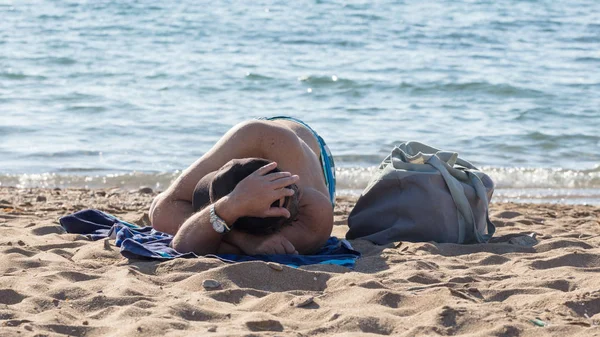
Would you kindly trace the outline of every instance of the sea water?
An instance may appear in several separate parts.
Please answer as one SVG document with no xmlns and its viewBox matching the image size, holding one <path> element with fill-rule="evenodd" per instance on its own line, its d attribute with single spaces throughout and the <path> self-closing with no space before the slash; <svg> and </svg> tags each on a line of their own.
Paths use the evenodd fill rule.
<svg viewBox="0 0 600 337">
<path fill-rule="evenodd" d="M 0 182 L 1 186 L 39 187 L 120 187 L 133 189 L 143 185 L 163 190 L 183 169 L 208 150 L 233 124 L 258 116 L 289 115 L 306 121 L 326 140 L 336 160 L 339 193 L 359 194 L 382 159 L 402 140 L 415 140 L 458 153 L 489 173 L 498 186 L 493 200 L 600 204 L 600 2 L 594 0 L 548 1 L 211 1 L 19 1 L 0 0 Z"/>
</svg>

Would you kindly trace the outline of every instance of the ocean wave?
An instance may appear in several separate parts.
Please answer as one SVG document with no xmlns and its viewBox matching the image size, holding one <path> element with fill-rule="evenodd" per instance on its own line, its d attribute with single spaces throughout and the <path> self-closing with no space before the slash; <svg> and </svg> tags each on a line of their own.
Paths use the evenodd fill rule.
<svg viewBox="0 0 600 337">
<path fill-rule="evenodd" d="M 544 188 L 548 189 L 559 188 L 586 189 L 584 188 L 600 189 L 600 167 L 586 170 L 574 170 L 546 168 L 528 168 L 524 167 L 520 168 L 502 168 L 484 167 L 481 170 L 489 175 L 493 180 L 497 188 L 502 189 L 537 189 Z M 342 189 L 348 189 L 365 188 L 376 170 L 375 166 L 367 168 L 342 168 L 337 171 L 337 179 L 338 187 Z"/>
<path fill-rule="evenodd" d="M 535 131 L 524 135 L 524 138 L 540 142 L 541 141 L 545 141 L 549 142 L 554 143 L 558 145 L 564 142 L 573 141 L 586 141 L 595 142 L 600 141 L 600 136 L 583 134 L 579 133 L 575 134 L 561 134 L 557 135 L 544 133 L 543 132 Z"/>
<path fill-rule="evenodd" d="M 531 98 L 539 98 L 552 96 L 542 91 L 503 83 L 501 84 L 493 84 L 486 81 L 479 82 L 451 83 L 439 83 L 421 84 L 403 83 L 397 88 L 401 91 L 407 91 L 412 94 L 419 95 L 436 95 L 445 93 L 454 94 L 467 94 L 476 95 L 484 94 L 493 96 L 506 97 Z"/>
<path fill-rule="evenodd" d="M 480 34 L 463 32 L 453 32 L 446 35 L 441 35 L 437 37 L 437 39 L 445 42 L 452 41 L 459 41 L 463 42 L 467 41 L 471 41 L 475 42 L 479 44 L 483 43 L 501 45 L 502 43 L 497 39 L 492 36 L 485 36 Z"/>
<path fill-rule="evenodd" d="M 537 189 L 543 188 L 548 189 L 559 188 L 582 189 L 588 188 L 591 189 L 596 189 L 600 188 L 600 167 L 584 170 L 571 170 L 559 168 L 483 168 L 482 170 L 490 175 L 496 184 L 497 188 L 502 189 L 502 188 Z"/>
<path fill-rule="evenodd" d="M 600 57 L 579 57 L 574 59 L 575 62 L 590 63 L 600 63 Z"/>
<path fill-rule="evenodd" d="M 273 78 L 265 75 L 261 75 L 256 73 L 247 72 L 244 77 L 248 80 L 269 81 L 275 79 Z"/>
<path fill-rule="evenodd" d="M 32 188 L 34 187 L 45 188 L 110 188 L 115 187 L 125 189 L 136 189 L 142 186 L 148 186 L 160 190 L 165 190 L 179 174 L 179 171 L 168 173 L 146 173 L 138 172 L 122 173 L 100 174 L 95 175 L 77 174 L 46 173 L 36 174 L 6 174 L 0 175 L 0 186 L 14 186 L 20 188 Z"/>
<path fill-rule="evenodd" d="M 49 63 L 53 64 L 62 65 L 72 65 L 77 63 L 78 62 L 74 59 L 67 57 L 49 57 L 42 59 Z"/>
<path fill-rule="evenodd" d="M 37 19 L 42 20 L 57 20 L 55 21 L 63 20 L 69 18 L 68 16 L 64 15 L 57 15 L 43 14 L 37 16 Z"/>
<path fill-rule="evenodd" d="M 334 157 L 336 164 L 341 164 L 347 166 L 349 166 L 345 164 L 354 164 L 373 163 L 377 163 L 381 162 L 385 155 L 384 156 L 376 154 L 370 155 L 355 155 L 349 154 L 347 155 L 338 155 Z M 390 145 L 386 147 L 391 147 L 394 145 Z"/>
<path fill-rule="evenodd" d="M 30 158 L 70 158 L 93 157 L 102 156 L 102 151 L 88 150 L 65 150 L 67 151 L 43 152 L 36 152 L 23 155 L 23 157 Z"/>
<path fill-rule="evenodd" d="M 290 39 L 285 37 L 276 37 L 274 42 L 286 45 L 307 45 L 324 46 L 322 45 L 331 46 L 341 47 L 348 48 L 364 48 L 368 43 L 341 39 L 320 40 L 314 39 L 294 38 Z"/>
<path fill-rule="evenodd" d="M 538 108 L 528 109 L 522 112 L 517 116 L 515 116 L 513 120 L 518 121 L 529 121 L 527 120 L 536 121 L 542 120 L 546 116 L 550 115 L 553 116 L 557 116 L 562 115 L 558 111 L 553 108 L 549 107 L 544 107 L 542 108 Z"/>
<path fill-rule="evenodd" d="M 312 75 L 310 76 L 304 76 L 298 77 L 298 81 L 306 83 L 311 85 L 315 87 L 328 86 L 335 86 L 341 88 L 363 88 L 372 87 L 374 84 L 365 82 L 361 83 L 350 79 L 341 78 L 336 75 L 324 76 L 320 76 Z"/>
<path fill-rule="evenodd" d="M 0 74 L 0 79 L 17 80 L 26 80 L 28 79 L 42 81 L 48 79 L 44 76 L 40 75 L 31 75 L 25 74 L 21 72 L 13 72 L 9 70 L 7 71 L 1 71 Z"/>
<path fill-rule="evenodd" d="M 8 136 L 13 134 L 20 135 L 39 132 L 36 128 L 19 125 L 20 126 L 8 125 L 0 125 L 0 139 L 2 138 L 1 136 Z"/>
<path fill-rule="evenodd" d="M 495 183 L 495 189 L 493 201 L 498 202 L 560 203 L 579 204 L 600 204 L 600 166 L 592 169 L 584 170 L 573 170 L 542 168 L 495 168 L 485 167 L 481 170 L 487 173 Z M 349 195 L 358 196 L 370 181 L 376 171 L 375 167 L 369 168 L 345 168 L 337 170 L 337 187 L 340 195 Z"/>
<path fill-rule="evenodd" d="M 596 35 L 590 35 L 588 36 L 583 36 L 571 39 L 570 40 L 564 42 L 569 42 L 571 41 L 583 43 L 596 43 L 600 42 L 600 37 L 599 37 Z"/>
<path fill-rule="evenodd" d="M 600 166 L 585 170 L 570 170 L 555 168 L 511 168 L 485 167 L 481 170 L 487 173 L 495 183 L 497 201 L 557 202 L 568 199 L 572 203 L 600 203 Z M 158 173 L 148 172 L 106 172 L 95 174 L 90 174 L 89 170 L 76 170 L 70 169 L 68 173 L 16 174 L 0 174 L 0 186 L 14 186 L 22 188 L 40 187 L 45 188 L 111 188 L 116 187 L 128 190 L 135 190 L 142 186 L 148 186 L 160 191 L 166 189 L 179 175 L 180 171 Z M 340 195 L 359 195 L 377 171 L 375 166 L 369 167 L 342 167 L 336 169 L 337 189 Z"/>
<path fill-rule="evenodd" d="M 353 18 L 357 18 L 368 22 L 375 21 L 385 20 L 386 18 L 382 16 L 374 14 L 354 13 L 350 14 L 349 13 L 348 17 Z"/>
<path fill-rule="evenodd" d="M 66 111 L 78 112 L 87 113 L 100 113 L 108 111 L 108 108 L 101 106 L 88 106 L 78 105 L 74 105 L 66 108 Z"/>
</svg>

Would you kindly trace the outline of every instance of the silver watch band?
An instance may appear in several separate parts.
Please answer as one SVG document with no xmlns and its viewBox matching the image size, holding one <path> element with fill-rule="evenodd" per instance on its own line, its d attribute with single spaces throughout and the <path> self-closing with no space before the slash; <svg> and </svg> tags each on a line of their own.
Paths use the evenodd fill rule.
<svg viewBox="0 0 600 337">
<path fill-rule="evenodd" d="M 223 219 L 218 216 L 215 211 L 215 207 L 214 204 L 210 206 L 210 221 L 213 228 L 216 232 L 221 234 L 226 233 L 230 231 L 230 228 Z"/>
</svg>

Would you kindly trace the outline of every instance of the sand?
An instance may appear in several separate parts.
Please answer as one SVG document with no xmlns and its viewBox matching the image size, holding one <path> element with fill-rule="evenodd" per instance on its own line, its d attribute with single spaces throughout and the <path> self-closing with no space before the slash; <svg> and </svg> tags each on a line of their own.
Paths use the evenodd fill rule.
<svg viewBox="0 0 600 337">
<path fill-rule="evenodd" d="M 63 233 L 57 218 L 84 208 L 97 208 L 138 224 L 147 224 L 147 209 L 154 194 L 136 191 L 64 189 L 56 190 L 0 187 L 0 336 L 201 336 L 352 336 L 375 335 L 414 336 L 600 336 L 600 208 L 589 206 L 510 204 L 492 204 L 491 217 L 499 228 L 492 244 L 471 245 L 399 242 L 386 246 L 377 246 L 362 240 L 351 241 L 363 254 L 354 271 L 338 266 L 311 266 L 295 269 L 285 266 L 276 269 L 262 262 L 228 264 L 212 258 L 180 259 L 164 262 L 124 259 L 112 241 L 102 240 L 93 242 L 80 235 Z M 347 229 L 346 218 L 354 203 L 350 198 L 341 198 L 336 209 L 334 235 L 343 237 Z M 220 287 L 206 290 L 202 283 L 208 279 L 219 281 Z"/>
</svg>

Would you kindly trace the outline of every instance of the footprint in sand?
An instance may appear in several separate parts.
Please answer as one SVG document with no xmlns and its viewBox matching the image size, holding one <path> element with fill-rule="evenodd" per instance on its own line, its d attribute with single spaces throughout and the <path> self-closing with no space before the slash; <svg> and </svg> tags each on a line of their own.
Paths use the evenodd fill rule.
<svg viewBox="0 0 600 337">
<path fill-rule="evenodd" d="M 412 276 L 410 276 L 407 280 L 414 283 L 423 284 L 434 284 L 439 283 L 442 281 L 441 280 L 432 275 L 428 274 L 430 273 L 417 272 Z"/>
<path fill-rule="evenodd" d="M 23 301 L 23 300 L 27 297 L 11 289 L 0 289 L 0 302 L 1 304 L 12 305 L 17 304 Z"/>
<path fill-rule="evenodd" d="M 252 289 L 228 289 L 220 291 L 214 291 L 206 294 L 207 296 L 221 302 L 225 302 L 233 304 L 240 304 L 244 299 L 251 298 L 261 298 L 269 294 L 269 292 Z"/>
<path fill-rule="evenodd" d="M 71 336 L 88 336 L 93 334 L 102 335 L 108 331 L 108 328 L 104 328 L 84 326 L 79 326 L 59 324 L 49 324 L 45 325 L 40 325 L 39 328 L 59 334 Z"/>
<path fill-rule="evenodd" d="M 63 271 L 56 273 L 57 274 L 55 275 L 71 282 L 79 282 L 92 280 L 100 278 L 102 276 L 98 276 L 91 274 L 87 273 L 83 273 L 72 271 Z"/>
<path fill-rule="evenodd" d="M 252 331 L 276 331 L 280 332 L 284 329 L 282 325 L 279 321 L 275 320 L 259 320 L 257 321 L 249 321 L 245 323 L 248 328 Z"/>
<path fill-rule="evenodd" d="M 522 213 L 514 211 L 504 211 L 493 215 L 494 218 L 507 219 L 512 219 L 514 218 L 522 215 Z"/>
<path fill-rule="evenodd" d="M 176 316 L 188 321 L 207 321 L 223 319 L 227 316 L 226 315 L 189 304 L 185 303 L 179 303 L 179 304 L 172 306 L 169 311 L 172 315 Z"/>
<path fill-rule="evenodd" d="M 3 251 L 3 255 L 13 254 L 17 254 L 29 257 L 36 255 L 38 252 L 27 250 L 22 248 L 14 247 L 13 248 L 9 248 Z"/>
<path fill-rule="evenodd" d="M 45 226 L 36 228 L 31 230 L 31 234 L 42 236 L 52 234 L 61 234 L 66 233 L 64 229 L 63 228 L 59 226 L 52 225 L 50 226 Z"/>
<path fill-rule="evenodd" d="M 356 286 L 369 289 L 387 289 L 387 287 L 380 282 L 375 280 L 368 280 L 368 281 L 360 283 Z"/>
<path fill-rule="evenodd" d="M 77 248 L 89 244 L 89 242 L 85 241 L 78 241 L 74 242 L 69 242 L 52 244 L 38 245 L 34 245 L 33 247 L 43 251 L 45 251 L 53 249 L 64 249 Z"/>
<path fill-rule="evenodd" d="M 594 247 L 582 241 L 576 240 L 559 239 L 549 242 L 547 242 L 537 245 L 535 249 L 537 253 L 551 251 L 562 248 L 580 248 L 585 250 L 589 249 L 593 249 Z"/>
<path fill-rule="evenodd" d="M 91 295 L 91 292 L 83 288 L 76 286 L 62 286 L 57 288 L 50 291 L 46 292 L 46 295 L 55 299 L 64 301 L 65 300 L 69 300 L 84 299 Z"/>
<path fill-rule="evenodd" d="M 478 265 L 486 266 L 495 265 L 500 265 L 508 262 L 512 260 L 508 258 L 500 255 L 490 255 L 485 257 L 478 262 Z"/>
<path fill-rule="evenodd" d="M 457 318 L 467 312 L 467 310 L 463 308 L 454 309 L 454 308 L 448 306 L 444 306 L 439 314 L 440 319 L 441 323 L 444 327 L 453 327 L 457 325 Z"/>
<path fill-rule="evenodd" d="M 547 269 L 563 267 L 590 268 L 596 268 L 600 267 L 600 255 L 596 254 L 578 253 L 568 253 L 558 257 L 546 260 L 542 260 L 534 261 L 529 265 L 535 269 Z"/>
<path fill-rule="evenodd" d="M 399 308 L 402 301 L 405 297 L 400 294 L 389 291 L 379 291 L 374 297 L 372 301 L 369 301 L 369 303 L 375 303 L 386 307 L 393 308 Z"/>
<path fill-rule="evenodd" d="M 568 292 L 573 291 L 577 289 L 577 283 L 561 279 L 556 280 L 547 280 L 531 283 L 531 287 L 539 287 L 552 289 L 557 290 L 564 292 Z"/>
<path fill-rule="evenodd" d="M 600 298 L 594 298 L 590 299 L 581 300 L 573 301 L 569 301 L 564 304 L 578 315 L 584 317 L 591 317 L 599 313 L 600 313 Z"/>
</svg>

